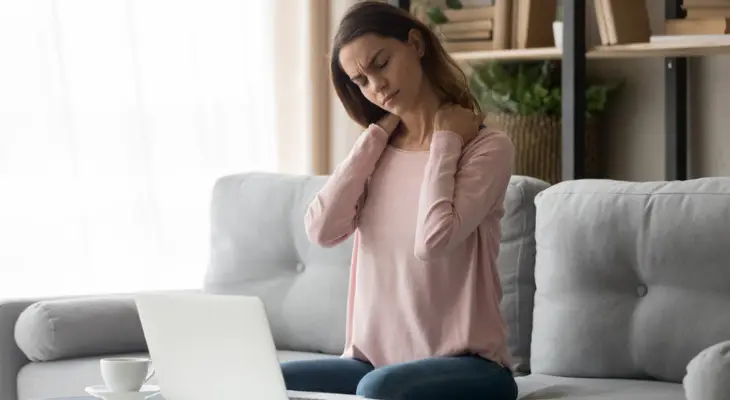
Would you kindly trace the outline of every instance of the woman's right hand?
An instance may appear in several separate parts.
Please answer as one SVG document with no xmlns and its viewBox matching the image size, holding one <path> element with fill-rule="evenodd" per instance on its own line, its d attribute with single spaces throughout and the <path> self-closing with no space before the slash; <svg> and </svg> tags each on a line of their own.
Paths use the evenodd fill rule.
<svg viewBox="0 0 730 400">
<path fill-rule="evenodd" d="M 379 126 L 391 136 L 395 130 L 400 122 L 400 118 L 395 115 L 390 113 L 386 113 L 376 124 Z"/>
</svg>

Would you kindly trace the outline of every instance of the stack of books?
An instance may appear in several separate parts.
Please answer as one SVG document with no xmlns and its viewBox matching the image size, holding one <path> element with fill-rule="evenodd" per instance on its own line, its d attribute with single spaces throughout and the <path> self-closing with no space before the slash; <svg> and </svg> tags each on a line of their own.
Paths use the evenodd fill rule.
<svg viewBox="0 0 730 400">
<path fill-rule="evenodd" d="M 724 35 L 730 33 L 730 0 L 684 0 L 683 4 L 686 14 L 686 18 L 682 19 L 670 19 L 666 21 L 666 35 L 685 35 L 689 36 L 698 35 Z"/>
<path fill-rule="evenodd" d="M 433 30 L 440 39 L 443 45 L 448 52 L 460 52 L 490 50 L 494 49 L 493 42 L 494 14 L 494 6 L 482 6 L 478 7 L 467 7 L 460 9 L 444 9 L 443 13 L 447 20 L 447 22 L 433 26 Z"/>
</svg>

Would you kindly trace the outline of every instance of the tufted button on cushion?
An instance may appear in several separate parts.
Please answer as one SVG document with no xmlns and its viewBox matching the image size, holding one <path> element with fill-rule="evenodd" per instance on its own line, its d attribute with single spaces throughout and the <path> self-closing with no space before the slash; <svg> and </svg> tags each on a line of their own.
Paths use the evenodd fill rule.
<svg viewBox="0 0 730 400">
<path fill-rule="evenodd" d="M 724 341 L 709 347 L 701 352 L 691 360 L 687 366 L 687 372 L 683 381 L 684 388 L 687 400 L 725 400 L 730 399 L 730 341 Z"/>
<path fill-rule="evenodd" d="M 535 281 L 536 285 L 531 365 L 533 373 L 577 377 L 652 379 L 681 383 L 687 364 L 699 351 L 730 337 L 730 317 L 727 312 L 730 301 L 730 245 L 730 178 L 714 177 L 675 182 L 630 182 L 587 179 L 561 182 L 541 192 L 537 198 Z"/>
<path fill-rule="evenodd" d="M 213 189 L 211 221 L 211 261 L 205 277 L 204 291 L 209 293 L 246 295 L 260 297 L 265 305 L 277 349 L 337 354 L 342 351 L 344 344 L 349 271 L 352 249 L 352 238 L 337 247 L 326 249 L 313 245 L 305 235 L 304 216 L 308 203 L 327 180 L 324 176 L 314 177 L 267 173 L 247 173 L 221 177 Z"/>
</svg>

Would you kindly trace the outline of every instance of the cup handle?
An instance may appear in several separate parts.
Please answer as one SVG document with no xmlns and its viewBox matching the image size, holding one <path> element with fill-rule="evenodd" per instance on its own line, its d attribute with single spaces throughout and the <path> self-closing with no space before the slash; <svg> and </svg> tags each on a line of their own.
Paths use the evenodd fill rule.
<svg viewBox="0 0 730 400">
<path fill-rule="evenodd" d="M 153 366 L 152 370 L 145 379 L 144 381 L 144 385 L 145 384 L 154 376 L 156 371 L 155 370 Z"/>
</svg>

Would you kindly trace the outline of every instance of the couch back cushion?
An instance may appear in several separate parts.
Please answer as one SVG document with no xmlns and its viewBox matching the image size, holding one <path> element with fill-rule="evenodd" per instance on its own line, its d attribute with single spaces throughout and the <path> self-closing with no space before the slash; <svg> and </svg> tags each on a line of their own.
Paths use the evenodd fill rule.
<svg viewBox="0 0 730 400">
<path fill-rule="evenodd" d="M 537 195 L 537 238 L 536 285 L 531 367 L 533 373 L 580 377 L 656 379 L 681 383 L 688 362 L 703 349 L 730 337 L 730 229 L 730 178 L 704 178 L 695 180 L 671 182 L 627 182 L 592 180 L 571 181 L 558 184 Z"/>
<path fill-rule="evenodd" d="M 513 359 L 513 367 L 516 373 L 523 375 L 530 373 L 530 360 L 535 284 L 534 275 L 536 246 L 535 239 L 535 209 L 534 200 L 537 194 L 549 186 L 546 182 L 533 178 L 521 176 L 513 176 L 507 190 L 504 203 L 505 213 L 501 221 L 501 240 L 498 264 L 503 294 L 501 305 L 501 311 L 509 330 L 508 343 Z"/>
<path fill-rule="evenodd" d="M 212 193 L 210 264 L 205 278 L 203 290 L 212 293 L 259 296 L 265 304 L 275 343 L 279 349 L 332 353 L 340 353 L 344 347 L 346 303 L 352 244 L 352 238 L 335 248 L 321 248 L 309 242 L 303 224 L 307 205 L 325 182 L 325 177 L 296 176 L 267 173 L 250 173 L 223 177 L 217 181 Z"/>
<path fill-rule="evenodd" d="M 323 176 L 298 176 L 264 173 L 250 173 L 224 177 L 219 180 L 213 190 L 211 225 L 211 256 L 203 290 L 214 293 L 252 295 L 261 297 L 266 306 L 277 347 L 281 349 L 339 354 L 343 351 L 345 332 L 346 304 L 353 237 L 334 248 L 322 248 L 308 242 L 304 227 L 304 215 L 308 204 L 328 178 Z M 504 289 L 503 311 L 511 332 L 509 344 L 518 368 L 528 371 L 534 286 L 533 275 L 535 246 L 534 241 L 534 196 L 548 185 L 544 182 L 524 177 L 513 177 L 505 200 L 506 212 L 503 222 L 503 242 L 499 261 Z"/>
</svg>

